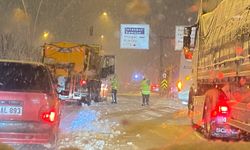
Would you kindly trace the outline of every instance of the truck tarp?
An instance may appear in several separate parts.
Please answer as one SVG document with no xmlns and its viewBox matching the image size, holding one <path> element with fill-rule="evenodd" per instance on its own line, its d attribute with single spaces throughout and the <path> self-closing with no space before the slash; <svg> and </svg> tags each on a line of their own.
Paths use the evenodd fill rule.
<svg viewBox="0 0 250 150">
<path fill-rule="evenodd" d="M 239 32 L 249 32 L 250 28 L 246 27 L 250 25 L 250 20 L 248 19 L 250 15 L 249 13 L 250 7 L 250 1 L 248 0 L 224 0 L 211 12 L 199 16 L 199 23 L 201 28 L 200 30 L 202 37 L 205 41 L 204 43 L 205 49 L 209 49 L 214 46 L 218 46 L 213 43 L 219 44 L 223 44 L 220 42 L 228 42 L 236 38 Z M 243 31 L 238 29 L 242 29 L 246 29 Z M 239 28 L 239 24 L 241 27 Z"/>
</svg>

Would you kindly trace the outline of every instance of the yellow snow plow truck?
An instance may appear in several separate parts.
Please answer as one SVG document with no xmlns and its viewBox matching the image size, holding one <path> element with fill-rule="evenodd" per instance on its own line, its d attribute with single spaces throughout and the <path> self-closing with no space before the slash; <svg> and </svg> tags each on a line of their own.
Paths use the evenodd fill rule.
<svg viewBox="0 0 250 150">
<path fill-rule="evenodd" d="M 102 80 L 104 80 L 115 73 L 115 62 L 114 64 L 115 57 L 112 55 L 100 56 L 100 49 L 98 45 L 88 45 L 76 43 L 66 42 L 57 42 L 55 43 L 47 43 L 43 45 L 42 49 L 43 53 L 42 62 L 48 65 L 55 79 L 57 80 L 59 97 L 61 100 L 72 101 L 78 102 L 78 104 L 85 103 L 90 104 L 91 100 L 99 101 L 106 97 L 106 95 L 101 95 L 101 86 Z"/>
</svg>

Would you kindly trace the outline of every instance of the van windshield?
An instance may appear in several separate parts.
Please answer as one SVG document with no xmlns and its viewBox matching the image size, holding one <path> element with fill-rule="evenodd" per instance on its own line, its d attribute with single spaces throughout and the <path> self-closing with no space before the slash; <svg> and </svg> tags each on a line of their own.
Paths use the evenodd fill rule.
<svg viewBox="0 0 250 150">
<path fill-rule="evenodd" d="M 0 91 L 15 91 L 36 92 L 49 92 L 51 89 L 48 71 L 42 66 L 30 64 L 20 63 L 0 62 Z"/>
</svg>

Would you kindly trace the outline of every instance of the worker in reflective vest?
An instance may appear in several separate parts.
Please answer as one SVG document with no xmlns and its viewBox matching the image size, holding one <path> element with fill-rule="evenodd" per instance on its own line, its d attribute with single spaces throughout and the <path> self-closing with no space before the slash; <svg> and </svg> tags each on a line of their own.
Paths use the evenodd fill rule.
<svg viewBox="0 0 250 150">
<path fill-rule="evenodd" d="M 112 103 L 117 103 L 117 96 L 118 82 L 117 77 L 115 74 L 114 76 L 111 80 L 112 95 Z"/>
<path fill-rule="evenodd" d="M 142 106 L 149 105 L 150 90 L 150 80 L 145 78 L 144 76 L 144 78 L 141 82 L 141 87 L 140 88 L 142 96 Z"/>
</svg>

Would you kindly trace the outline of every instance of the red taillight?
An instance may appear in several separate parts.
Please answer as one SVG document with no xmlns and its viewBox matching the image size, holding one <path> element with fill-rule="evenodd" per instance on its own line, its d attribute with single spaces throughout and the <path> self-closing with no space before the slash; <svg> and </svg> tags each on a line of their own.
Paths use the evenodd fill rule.
<svg viewBox="0 0 250 150">
<path fill-rule="evenodd" d="M 211 117 L 216 117 L 218 114 L 217 110 L 213 110 L 211 113 Z"/>
<path fill-rule="evenodd" d="M 219 113 L 220 111 L 223 115 L 224 114 L 228 113 L 228 107 L 226 106 L 219 106 Z"/>
<path fill-rule="evenodd" d="M 41 116 L 42 120 L 46 122 L 53 123 L 54 122 L 56 117 L 56 113 L 54 109 L 51 110 L 47 112 L 43 112 Z"/>
<path fill-rule="evenodd" d="M 88 83 L 84 80 L 81 80 L 80 83 L 81 86 L 86 85 Z"/>
<path fill-rule="evenodd" d="M 220 106 L 216 107 L 216 109 L 211 112 L 211 117 L 217 117 L 219 115 L 223 115 L 223 116 L 227 115 L 225 116 L 229 115 L 229 107 L 225 105 Z"/>
</svg>

